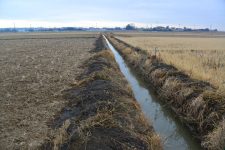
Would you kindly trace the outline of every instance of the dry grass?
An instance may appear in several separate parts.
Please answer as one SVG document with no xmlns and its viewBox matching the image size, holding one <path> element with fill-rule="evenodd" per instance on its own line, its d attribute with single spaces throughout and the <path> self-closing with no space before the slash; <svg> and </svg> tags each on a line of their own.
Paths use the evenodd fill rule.
<svg viewBox="0 0 225 150">
<path fill-rule="evenodd" d="M 201 141 L 202 147 L 210 149 L 218 149 L 223 150 L 224 146 L 223 129 L 224 123 L 219 124 L 224 117 L 225 107 L 224 91 L 218 91 L 211 87 L 211 85 L 205 82 L 198 80 L 192 79 L 188 76 L 183 73 L 172 66 L 164 63 L 159 59 L 154 56 L 150 56 L 146 51 L 143 51 L 135 47 L 129 45 L 120 40 L 116 39 L 112 37 L 108 36 L 109 40 L 131 66 L 139 72 L 146 81 L 148 83 L 153 87 L 160 96 L 164 102 L 166 102 L 181 120 L 185 124 L 191 129 L 190 132 Z M 214 144 L 216 140 L 218 143 Z"/>
<path fill-rule="evenodd" d="M 69 87 L 69 85 L 75 81 L 75 78 L 81 70 L 78 66 L 85 60 L 91 56 L 90 50 L 94 49 L 95 35 L 88 35 L 92 37 L 86 38 L 87 35 L 66 33 L 49 34 L 45 33 L 40 35 L 39 33 L 35 34 L 23 34 L 1 34 L 0 37 L 0 100 L 1 103 L 0 108 L 0 144 L 2 149 L 31 149 L 36 147 L 43 143 L 44 140 L 48 139 L 49 134 L 54 134 L 55 132 L 47 126 L 47 122 L 53 118 L 55 114 L 59 112 L 66 104 L 62 97 L 61 92 Z"/>
<path fill-rule="evenodd" d="M 219 125 L 212 133 L 207 136 L 205 142 L 202 144 L 206 147 L 209 147 L 210 150 L 224 150 L 225 146 L 225 120 L 223 120 Z"/>
<path fill-rule="evenodd" d="M 225 90 L 225 39 L 223 34 L 216 35 L 215 32 L 212 36 L 203 32 L 202 37 L 200 33 L 196 34 L 198 35 L 193 34 L 183 35 L 172 35 L 166 34 L 158 34 L 150 35 L 143 34 L 139 35 L 129 34 L 119 36 L 118 38 L 132 45 L 132 46 L 139 47 L 147 51 L 152 55 L 156 46 L 159 50 L 158 55 L 165 63 L 170 64 L 189 75 L 193 78 L 202 80 L 207 81 L 211 83 L 215 86 L 220 88 L 221 90 Z"/>
<path fill-rule="evenodd" d="M 225 32 L 138 32 L 136 31 L 132 32 L 128 31 L 130 32 L 114 32 L 115 35 L 123 37 L 219 37 L 224 38 L 225 36 Z"/>
<path fill-rule="evenodd" d="M 225 38 L 220 38 L 192 37 L 119 37 L 120 39 L 125 41 L 133 45 L 133 46 L 140 47 L 147 50 L 152 50 L 156 47 L 160 50 L 205 50 L 225 50 Z"/>
<path fill-rule="evenodd" d="M 70 124 L 70 120 L 66 120 L 63 124 L 59 129 L 55 131 L 54 136 L 53 142 L 54 148 L 52 149 L 57 150 L 59 149 L 57 148 L 67 140 L 69 136 L 67 132 L 67 130 Z"/>
</svg>

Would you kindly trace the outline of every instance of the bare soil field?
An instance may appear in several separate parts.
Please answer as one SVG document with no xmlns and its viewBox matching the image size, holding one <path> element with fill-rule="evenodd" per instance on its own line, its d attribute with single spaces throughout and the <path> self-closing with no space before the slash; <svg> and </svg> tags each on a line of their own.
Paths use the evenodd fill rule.
<svg viewBox="0 0 225 150">
<path fill-rule="evenodd" d="M 132 33 L 116 33 L 117 38 L 122 40 L 135 47 L 138 47 L 145 50 L 150 54 L 154 54 L 156 47 L 158 51 L 157 54 L 165 63 L 170 64 L 194 78 L 210 82 L 216 87 L 223 90 L 224 92 L 225 86 L 225 33 L 218 33 L 214 32 L 210 33 L 164 33 L 159 32 L 151 33 L 143 32 L 141 33 L 136 32 Z"/>
<path fill-rule="evenodd" d="M 64 39 L 71 38 L 69 39 L 76 38 L 84 38 L 84 37 L 88 38 L 92 38 L 96 37 L 97 34 L 99 34 L 99 32 L 84 32 L 80 31 L 82 32 L 36 32 L 38 33 L 33 32 L 21 33 L 22 32 L 14 33 L 1 33 L 0 35 L 0 39 L 5 40 L 27 39 L 50 39 L 48 38 L 55 39 Z"/>
<path fill-rule="evenodd" d="M 63 98 L 61 92 L 69 87 L 73 83 L 75 82 L 75 79 L 82 69 L 78 67 L 81 64 L 92 55 L 89 51 L 95 48 L 95 44 L 97 33 L 31 33 L 23 33 L 5 34 L 0 34 L 0 103 L 1 101 L 0 110 L 0 149 L 31 149 L 41 145 L 46 140 L 58 133 L 51 128 L 49 128 L 48 123 L 67 103 Z"/>
<path fill-rule="evenodd" d="M 139 105 L 134 97 L 130 86 L 120 71 L 112 53 L 106 49 L 104 42 L 103 37 L 96 33 L 36 33 L 34 34 L 28 33 L 20 34 L 3 34 L 0 38 L 0 64 L 1 68 L 0 77 L 0 149 L 105 149 L 147 149 L 162 150 L 161 138 L 155 132 L 149 121 L 145 117 Z"/>
</svg>

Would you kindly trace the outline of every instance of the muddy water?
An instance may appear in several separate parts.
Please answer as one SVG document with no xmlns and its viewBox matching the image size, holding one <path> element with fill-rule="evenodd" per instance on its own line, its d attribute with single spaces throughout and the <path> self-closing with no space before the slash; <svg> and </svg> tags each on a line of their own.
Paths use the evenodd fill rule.
<svg viewBox="0 0 225 150">
<path fill-rule="evenodd" d="M 105 37 L 108 46 L 112 51 L 118 64 L 121 71 L 124 75 L 128 81 L 132 88 L 134 95 L 136 99 L 139 103 L 140 104 L 145 115 L 151 122 L 156 132 L 162 137 L 163 145 L 164 149 L 167 150 L 197 150 L 201 149 L 200 144 L 195 141 L 187 129 L 175 118 L 173 114 L 165 105 L 161 104 L 159 100 L 157 100 L 157 97 L 147 86 L 138 76 L 132 69 L 130 69 L 121 56 L 117 51 L 109 42 Z"/>
</svg>

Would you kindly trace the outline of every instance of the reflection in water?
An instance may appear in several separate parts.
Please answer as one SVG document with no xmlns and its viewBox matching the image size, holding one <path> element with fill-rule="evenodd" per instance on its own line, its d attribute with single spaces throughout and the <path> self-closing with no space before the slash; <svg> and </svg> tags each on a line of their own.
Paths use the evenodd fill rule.
<svg viewBox="0 0 225 150">
<path fill-rule="evenodd" d="M 152 91 L 148 90 L 149 89 L 143 81 L 128 67 L 123 59 L 120 55 L 109 42 L 106 38 L 105 38 L 109 48 L 111 49 L 113 53 L 121 71 L 124 75 L 128 81 L 132 88 L 132 90 L 136 99 L 139 103 L 140 104 L 145 115 L 151 122 L 153 126 L 156 131 L 162 138 L 164 146 L 164 149 L 169 150 L 197 150 L 201 149 L 199 144 L 193 139 L 191 135 L 185 127 L 176 119 L 174 117 L 168 109 L 162 105 L 155 95 Z"/>
</svg>

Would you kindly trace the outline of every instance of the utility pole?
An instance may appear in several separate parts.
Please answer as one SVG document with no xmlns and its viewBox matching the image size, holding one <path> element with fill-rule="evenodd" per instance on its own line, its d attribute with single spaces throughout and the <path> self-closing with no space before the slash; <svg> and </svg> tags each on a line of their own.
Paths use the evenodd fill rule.
<svg viewBox="0 0 225 150">
<path fill-rule="evenodd" d="M 12 31 L 16 32 L 16 26 L 14 21 L 13 26 L 14 30 Z"/>
<path fill-rule="evenodd" d="M 154 54 L 156 57 L 158 49 L 156 46 L 154 50 Z"/>
</svg>

